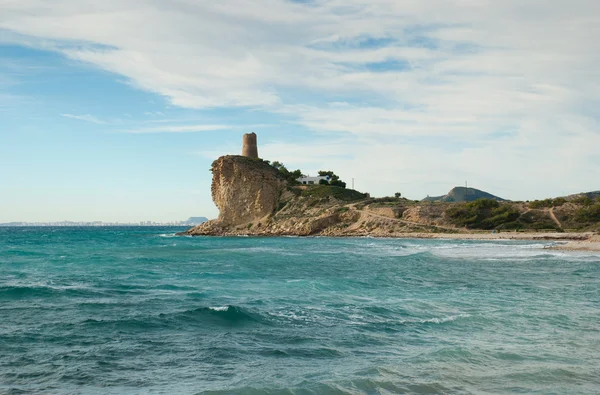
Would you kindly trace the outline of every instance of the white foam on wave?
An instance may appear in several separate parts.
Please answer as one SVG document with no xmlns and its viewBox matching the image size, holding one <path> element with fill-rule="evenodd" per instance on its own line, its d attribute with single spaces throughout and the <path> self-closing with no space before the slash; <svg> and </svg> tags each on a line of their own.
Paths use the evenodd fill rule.
<svg viewBox="0 0 600 395">
<path fill-rule="evenodd" d="M 418 322 L 421 323 L 434 323 L 438 324 L 442 323 L 451 322 L 456 320 L 460 318 L 467 318 L 471 316 L 472 315 L 468 314 L 462 313 L 463 314 L 453 315 L 449 316 L 440 318 L 435 318 L 419 320 Z"/>
<path fill-rule="evenodd" d="M 227 311 L 229 308 L 229 306 L 218 306 L 216 307 L 209 307 L 210 310 L 217 311 Z"/>
<path fill-rule="evenodd" d="M 560 251 L 546 249 L 549 244 L 547 241 L 537 242 L 507 241 L 478 241 L 476 242 L 442 242 L 436 245 L 432 245 L 428 243 L 419 245 L 415 244 L 410 245 L 410 247 L 420 251 L 428 251 L 437 256 L 447 258 L 453 258 L 483 260 L 504 260 L 509 259 L 513 261 L 522 261 L 539 258 L 542 255 L 549 257 L 557 257 L 564 258 L 568 256 Z"/>
</svg>

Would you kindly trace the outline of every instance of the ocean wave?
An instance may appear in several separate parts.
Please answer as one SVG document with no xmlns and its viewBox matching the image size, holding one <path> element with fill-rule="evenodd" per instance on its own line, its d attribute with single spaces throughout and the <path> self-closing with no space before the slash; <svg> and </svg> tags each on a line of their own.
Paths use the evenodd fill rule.
<svg viewBox="0 0 600 395">
<path fill-rule="evenodd" d="M 210 309 L 216 311 L 225 311 L 229 310 L 230 306 L 221 306 L 219 307 L 207 307 Z"/>
<path fill-rule="evenodd" d="M 0 286 L 0 299 L 10 299 L 33 298 L 44 298 L 62 295 L 76 296 L 78 295 L 82 296 L 95 295 L 97 292 L 88 287 L 79 285 L 65 286 L 57 286 L 37 284 L 33 284 L 29 285 L 8 285 Z"/>
<path fill-rule="evenodd" d="M 250 311 L 237 306 L 224 306 L 222 307 L 203 307 L 172 313 L 161 313 L 157 315 L 143 315 L 129 316 L 118 319 L 107 320 L 91 318 L 84 320 L 79 324 L 89 327 L 108 327 L 112 329 L 125 330 L 143 330 L 167 328 L 181 328 L 182 325 L 206 328 L 212 326 L 241 326 L 251 324 L 265 324 L 269 321 L 259 314 Z"/>
<path fill-rule="evenodd" d="M 228 305 L 227 306 L 201 307 L 176 313 L 172 316 L 173 319 L 188 322 L 196 322 L 220 324 L 242 325 L 252 323 L 261 323 L 265 324 L 269 321 L 265 317 L 258 313 L 238 306 Z M 161 314 L 160 317 L 168 317 L 164 314 Z"/>
</svg>

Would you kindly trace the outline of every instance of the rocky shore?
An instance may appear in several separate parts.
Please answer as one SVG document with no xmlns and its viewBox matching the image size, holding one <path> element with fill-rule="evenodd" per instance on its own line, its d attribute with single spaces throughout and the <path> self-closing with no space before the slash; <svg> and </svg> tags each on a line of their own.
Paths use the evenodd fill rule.
<svg viewBox="0 0 600 395">
<path fill-rule="evenodd" d="M 391 202 L 380 199 L 373 199 L 354 190 L 322 185 L 308 186 L 290 186 L 277 170 L 266 162 L 259 159 L 236 156 L 223 156 L 214 161 L 211 168 L 213 179 L 211 188 L 212 198 L 219 210 L 219 217 L 190 229 L 182 234 L 197 236 L 201 235 L 218 236 L 309 236 L 422 238 L 480 240 L 532 240 L 553 242 L 550 248 L 593 251 L 600 250 L 600 238 L 593 232 L 542 231 L 491 231 L 475 230 L 457 226 L 447 218 L 447 212 L 452 203 L 419 203 L 398 199 Z M 515 203 L 511 209 L 537 221 L 559 227 L 561 224 L 552 210 L 533 210 Z"/>
</svg>

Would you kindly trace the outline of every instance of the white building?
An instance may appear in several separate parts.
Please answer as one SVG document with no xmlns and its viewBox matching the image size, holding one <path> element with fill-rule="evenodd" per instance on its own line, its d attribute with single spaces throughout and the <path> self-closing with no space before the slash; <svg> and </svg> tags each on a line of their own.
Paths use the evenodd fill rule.
<svg viewBox="0 0 600 395">
<path fill-rule="evenodd" d="M 329 182 L 330 178 L 329 176 L 318 176 L 314 177 L 307 176 L 299 178 L 297 180 L 300 184 L 307 185 L 318 185 L 320 181 L 321 180 L 325 180 Z"/>
</svg>

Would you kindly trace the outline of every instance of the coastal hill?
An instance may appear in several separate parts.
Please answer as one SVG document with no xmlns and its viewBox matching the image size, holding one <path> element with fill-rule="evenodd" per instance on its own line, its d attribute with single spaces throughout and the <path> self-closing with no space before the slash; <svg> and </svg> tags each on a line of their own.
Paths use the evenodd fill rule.
<svg viewBox="0 0 600 395">
<path fill-rule="evenodd" d="M 214 161 L 211 168 L 213 179 L 211 188 L 212 198 L 219 210 L 218 218 L 194 227 L 183 233 L 190 235 L 268 235 L 377 236 L 404 236 L 417 233 L 422 237 L 438 234 L 457 233 L 520 231 L 589 232 L 600 232 L 600 201 L 583 196 L 569 200 L 562 198 L 528 202 L 511 202 L 488 198 L 465 202 L 431 201 L 413 201 L 398 197 L 371 198 L 366 194 L 350 189 L 329 185 L 298 185 L 277 167 L 262 159 L 228 155 Z"/>
<path fill-rule="evenodd" d="M 427 201 L 436 202 L 468 202 L 483 198 L 488 199 L 492 199 L 498 201 L 506 201 L 506 200 L 483 191 L 474 188 L 470 188 L 457 186 L 451 189 L 446 195 L 434 197 L 427 197 L 421 200 L 427 203 Z"/>
<path fill-rule="evenodd" d="M 590 192 L 584 192 L 576 194 L 573 194 L 565 197 L 566 200 L 570 201 L 582 198 L 596 199 L 600 198 L 600 191 L 592 191 Z"/>
</svg>

